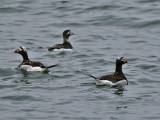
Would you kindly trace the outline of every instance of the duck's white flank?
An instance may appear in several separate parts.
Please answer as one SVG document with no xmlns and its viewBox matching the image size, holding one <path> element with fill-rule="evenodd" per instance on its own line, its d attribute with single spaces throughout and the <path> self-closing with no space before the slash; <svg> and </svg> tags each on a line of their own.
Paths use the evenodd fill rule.
<svg viewBox="0 0 160 120">
<path fill-rule="evenodd" d="M 20 68 L 21 69 L 28 71 L 44 71 L 48 69 L 45 68 L 37 67 L 33 67 L 29 65 L 21 65 Z"/>
<path fill-rule="evenodd" d="M 66 49 L 62 48 L 60 49 L 54 49 L 54 51 L 59 52 L 67 51 L 68 52 L 73 52 L 73 49 Z"/>
<path fill-rule="evenodd" d="M 127 85 L 127 81 L 126 80 L 122 80 L 115 83 L 111 83 L 113 82 L 107 80 L 103 80 L 95 79 L 96 86 L 97 85 L 102 85 L 115 86 L 123 85 Z"/>
</svg>

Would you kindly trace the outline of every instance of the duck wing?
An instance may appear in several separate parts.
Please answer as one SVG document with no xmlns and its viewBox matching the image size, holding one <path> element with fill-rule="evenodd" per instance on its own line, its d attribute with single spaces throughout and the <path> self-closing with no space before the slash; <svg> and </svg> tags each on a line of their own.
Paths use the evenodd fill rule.
<svg viewBox="0 0 160 120">
<path fill-rule="evenodd" d="M 107 75 L 100 77 L 100 80 L 106 80 L 110 81 L 114 83 L 118 82 L 118 81 L 126 79 L 123 75 Z"/>
<path fill-rule="evenodd" d="M 33 67 L 37 67 L 46 68 L 43 64 L 37 61 L 26 61 L 21 64 L 23 65 L 29 65 Z"/>
<path fill-rule="evenodd" d="M 49 51 L 56 49 L 60 49 L 64 47 L 63 44 L 57 44 L 53 46 L 48 48 L 48 52 Z"/>
</svg>

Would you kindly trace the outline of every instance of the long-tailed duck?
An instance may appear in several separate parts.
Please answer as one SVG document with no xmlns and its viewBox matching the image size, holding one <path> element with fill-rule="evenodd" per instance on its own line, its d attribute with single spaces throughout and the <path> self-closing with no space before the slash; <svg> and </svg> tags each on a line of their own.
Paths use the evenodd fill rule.
<svg viewBox="0 0 160 120">
<path fill-rule="evenodd" d="M 23 62 L 19 65 L 20 68 L 27 71 L 44 71 L 48 69 L 57 66 L 55 65 L 49 66 L 47 67 L 45 66 L 41 63 L 37 61 L 31 61 L 28 57 L 27 51 L 25 47 L 23 47 L 19 46 L 14 52 L 15 53 L 21 54 L 23 58 Z"/>
<path fill-rule="evenodd" d="M 128 85 L 128 81 L 124 74 L 123 75 L 122 69 L 122 65 L 126 63 L 128 63 L 128 61 L 123 57 L 120 58 L 116 60 L 116 66 L 115 73 L 112 75 L 106 75 L 99 78 L 96 77 L 90 74 L 86 71 L 86 72 L 85 74 L 95 79 L 96 86 L 97 85 L 108 85 L 113 86 L 124 85 Z"/>
<path fill-rule="evenodd" d="M 48 51 L 51 51 L 57 49 L 73 49 L 73 48 L 70 42 L 69 41 L 69 36 L 73 35 L 73 33 L 71 33 L 71 30 L 65 30 L 63 33 L 63 43 L 61 44 L 57 44 L 53 46 L 48 48 Z"/>
</svg>

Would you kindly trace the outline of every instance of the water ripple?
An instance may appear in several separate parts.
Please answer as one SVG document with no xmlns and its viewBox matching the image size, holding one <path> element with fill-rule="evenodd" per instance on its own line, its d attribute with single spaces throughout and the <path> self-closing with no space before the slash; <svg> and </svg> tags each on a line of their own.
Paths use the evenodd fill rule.
<svg viewBox="0 0 160 120">
<path fill-rule="evenodd" d="M 7 7 L 0 8 L 0 13 L 6 13 L 4 14 L 9 13 L 15 13 L 19 12 L 17 13 L 22 12 L 24 12 L 29 8 L 22 6 L 17 7 L 19 8 Z"/>
</svg>

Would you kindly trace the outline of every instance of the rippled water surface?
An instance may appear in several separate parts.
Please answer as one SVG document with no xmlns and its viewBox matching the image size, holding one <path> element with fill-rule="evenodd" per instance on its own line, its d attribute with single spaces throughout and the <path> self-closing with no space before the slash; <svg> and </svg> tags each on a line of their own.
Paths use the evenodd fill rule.
<svg viewBox="0 0 160 120">
<path fill-rule="evenodd" d="M 0 0 L 0 7 L 0 82 L 0 120 L 160 120 L 160 114 L 160 53 L 159 55 L 160 47 L 160 0 L 99 0 L 95 1 L 87 0 L 12 0 Z M 115 69 L 115 58 L 123 56 L 130 62 L 123 66 L 124 73 L 128 79 L 129 85 L 122 88 L 112 88 L 105 86 L 96 86 L 93 79 L 83 74 L 85 69 L 95 76 L 99 76 L 113 73 Z M 17 54 L 12 54 L 16 47 L 21 45 L 27 48 L 30 59 L 40 61 L 46 65 L 58 64 L 57 68 L 53 68 L 48 72 L 34 72 L 32 73 L 19 70 L 18 66 L 22 61 L 22 57 Z M 53 52 L 48 52 L 47 48 L 54 44 L 62 42 L 62 31 L 69 29 L 76 35 L 70 36 L 70 41 L 75 51 Z"/>
</svg>

